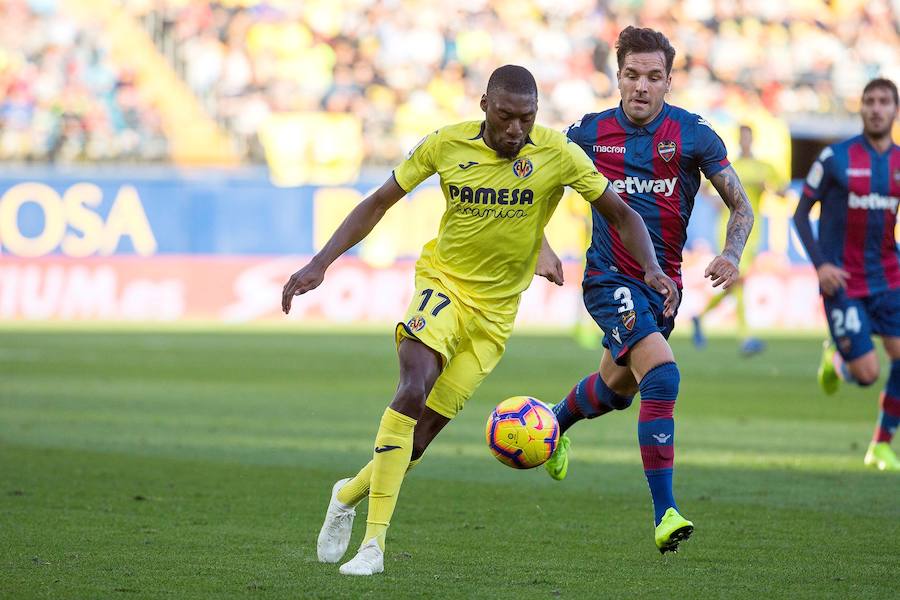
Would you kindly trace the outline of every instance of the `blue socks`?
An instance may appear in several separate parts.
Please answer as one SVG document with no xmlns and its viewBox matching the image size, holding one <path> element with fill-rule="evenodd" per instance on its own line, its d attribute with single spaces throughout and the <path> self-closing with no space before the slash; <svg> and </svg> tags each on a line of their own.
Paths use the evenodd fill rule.
<svg viewBox="0 0 900 600">
<path fill-rule="evenodd" d="M 563 433 L 576 422 L 584 418 L 592 419 L 614 410 L 623 410 L 631 405 L 633 397 L 625 397 L 617 394 L 606 385 L 599 373 L 593 373 L 580 381 L 571 391 L 566 398 L 554 406 L 553 410 L 560 425 L 560 433 Z"/>
<path fill-rule="evenodd" d="M 673 493 L 674 447 L 674 426 L 673 411 L 679 388 L 680 374 L 677 365 L 672 361 L 653 368 L 644 377 L 640 383 L 641 400 L 638 427 L 638 437 L 643 465 L 654 505 L 655 521 L 658 525 L 666 510 L 671 507 L 677 508 Z"/>
</svg>

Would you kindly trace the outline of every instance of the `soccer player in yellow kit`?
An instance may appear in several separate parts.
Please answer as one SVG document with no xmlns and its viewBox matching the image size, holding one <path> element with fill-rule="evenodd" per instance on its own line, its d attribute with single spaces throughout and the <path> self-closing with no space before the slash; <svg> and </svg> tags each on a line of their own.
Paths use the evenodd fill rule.
<svg viewBox="0 0 900 600">
<path fill-rule="evenodd" d="M 400 366 L 400 380 L 392 401 L 384 413 L 375 440 L 373 458 L 356 476 L 336 482 L 317 543 L 317 554 L 321 562 L 337 562 L 347 550 L 357 503 L 369 495 L 366 535 L 355 557 L 340 567 L 341 574 L 370 575 L 384 571 L 384 539 L 405 473 L 416 464 L 433 438 L 453 418 L 500 359 L 512 329 L 520 298 L 532 279 L 543 242 L 543 230 L 568 184 L 586 198 L 617 228 L 625 245 L 646 271 L 646 282 L 666 297 L 666 310 L 673 315 L 679 299 L 675 284 L 660 270 L 647 229 L 639 215 L 624 203 L 582 150 L 563 134 L 535 124 L 538 91 L 532 74 L 521 66 L 508 65 L 494 70 L 480 104 L 486 120 L 466 122 L 442 128 L 423 138 L 383 185 L 354 209 L 310 263 L 293 274 L 283 289 L 282 308 L 288 314 L 293 297 L 321 285 L 328 265 L 364 238 L 392 205 L 432 174 L 438 173 L 446 203 L 437 238 L 426 244 L 416 265 L 415 292 L 407 312 L 395 330 Z M 563 283 L 560 266 L 541 274 L 559 284 Z"/>
<path fill-rule="evenodd" d="M 741 125 L 739 138 L 741 151 L 740 157 L 731 163 L 739 177 L 755 215 L 759 214 L 763 193 L 768 189 L 781 191 L 785 185 L 773 165 L 754 156 L 752 152 L 753 136 L 752 129 L 747 125 Z M 722 293 L 712 297 L 702 312 L 693 317 L 693 344 L 700 349 L 706 345 L 706 338 L 702 330 L 702 318 L 718 306 L 727 295 L 734 293 L 736 300 L 737 333 L 742 340 L 740 349 L 743 356 L 751 356 L 764 350 L 766 344 L 761 340 L 749 335 L 745 312 L 743 278 Z M 743 276 L 752 265 L 759 252 L 761 227 L 754 227 L 751 231 L 740 261 L 740 271 Z M 729 215 L 725 214 L 723 218 L 722 232 Z"/>
</svg>

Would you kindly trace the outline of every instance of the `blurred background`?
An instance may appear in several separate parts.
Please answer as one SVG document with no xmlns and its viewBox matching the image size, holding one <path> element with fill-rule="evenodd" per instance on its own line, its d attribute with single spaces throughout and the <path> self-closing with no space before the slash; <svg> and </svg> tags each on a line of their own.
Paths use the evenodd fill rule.
<svg viewBox="0 0 900 600">
<path fill-rule="evenodd" d="M 630 23 L 662 30 L 677 49 L 670 102 L 707 117 L 737 159 L 739 125 L 753 128 L 753 155 L 769 163 L 777 174 L 763 192 L 757 221 L 760 253 L 746 275 L 746 315 L 752 328 L 814 330 L 824 326 L 815 278 L 790 223 L 800 181 L 823 146 L 860 132 L 859 99 L 863 85 L 877 75 L 900 81 L 900 0 L 523 0 L 481 1 L 301 0 L 208 2 L 183 0 L 0 0 L 0 303 L 0 321 L 210 321 L 224 323 L 289 320 L 307 323 L 387 324 L 402 315 L 412 289 L 412 263 L 423 243 L 433 237 L 445 202 L 432 179 L 389 213 L 372 235 L 333 267 L 325 287 L 299 299 L 290 318 L 280 314 L 280 290 L 287 277 L 321 246 L 351 208 L 389 176 L 392 168 L 426 132 L 456 121 L 482 118 L 477 104 L 492 70 L 505 63 L 522 64 L 536 75 L 540 92 L 538 121 L 560 129 L 588 113 L 617 104 L 615 42 L 619 31 Z M 580 262 L 589 237 L 589 208 L 577 195 L 568 194 L 548 229 L 550 241 L 566 261 L 567 285 L 560 289 L 537 280 L 524 296 L 520 324 L 565 329 L 581 319 Z M 685 296 L 680 319 L 698 313 L 713 294 L 701 274 L 719 246 L 721 200 L 704 188 L 696 200 L 685 261 Z M 711 329 L 734 327 L 734 303 L 726 300 L 706 320 Z"/>
</svg>

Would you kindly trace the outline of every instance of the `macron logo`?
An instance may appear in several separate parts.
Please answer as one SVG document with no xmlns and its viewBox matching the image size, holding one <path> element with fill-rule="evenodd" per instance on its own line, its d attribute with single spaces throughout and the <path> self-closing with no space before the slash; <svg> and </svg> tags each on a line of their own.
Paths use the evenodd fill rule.
<svg viewBox="0 0 900 600">
<path fill-rule="evenodd" d="M 622 146 L 596 145 L 592 146 L 594 152 L 599 153 L 626 154 L 626 148 Z"/>
<path fill-rule="evenodd" d="M 898 209 L 898 203 L 900 203 L 900 198 L 873 193 L 865 195 L 858 195 L 854 193 L 850 193 L 848 199 L 848 206 L 852 209 L 881 210 L 887 210 L 896 214 Z"/>
<path fill-rule="evenodd" d="M 677 178 L 646 180 L 632 176 L 624 179 L 618 179 L 611 182 L 615 191 L 620 194 L 624 192 L 630 195 L 642 193 L 653 193 L 662 194 L 667 197 L 672 196 L 677 182 Z"/>
<path fill-rule="evenodd" d="M 660 444 L 664 444 L 668 441 L 671 436 L 671 434 L 652 434 L 652 437 Z"/>
</svg>

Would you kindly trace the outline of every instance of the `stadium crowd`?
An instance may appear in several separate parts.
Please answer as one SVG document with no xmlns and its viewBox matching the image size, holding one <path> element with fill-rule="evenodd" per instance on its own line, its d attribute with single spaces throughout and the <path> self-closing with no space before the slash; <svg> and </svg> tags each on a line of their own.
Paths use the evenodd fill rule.
<svg viewBox="0 0 900 600">
<path fill-rule="evenodd" d="M 111 60 L 100 31 L 80 27 L 57 10 L 56 0 L 1 0 L 0 5 L 0 159 L 48 162 L 123 160 L 155 161 L 167 158 L 167 143 L 157 111 L 144 100 L 128 68 Z"/>
<path fill-rule="evenodd" d="M 718 111 L 739 115 L 750 106 L 781 116 L 797 113 L 853 113 L 863 83 L 877 74 L 900 79 L 900 1 L 891 0 L 573 0 L 561 3 L 550 0 L 431 0 L 423 3 L 400 0 L 224 0 L 217 2 L 182 0 L 123 0 L 129 12 L 146 24 L 156 40 L 171 42 L 184 79 L 215 116 L 247 148 L 259 147 L 251 141 L 269 114 L 288 111 L 318 111 L 356 114 L 363 126 L 364 153 L 370 164 L 392 164 L 430 127 L 479 115 L 477 102 L 489 72 L 501 63 L 520 63 L 534 71 L 541 91 L 540 121 L 559 127 L 585 113 L 611 105 L 616 97 L 614 39 L 622 27 L 635 23 L 666 31 L 678 50 L 672 101 L 709 115 Z M 74 31 L 51 12 L 55 0 L 4 0 L 0 68 L 2 155 L 51 157 L 58 146 L 89 157 L 159 155 L 159 120 L 152 108 L 141 104 L 125 70 L 109 63 L 95 32 Z M 21 131 L 45 131 L 25 144 Z"/>
</svg>

